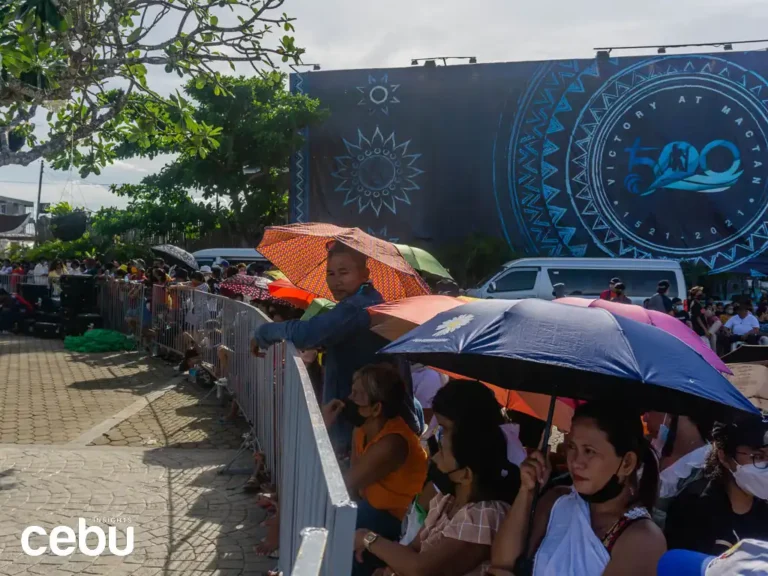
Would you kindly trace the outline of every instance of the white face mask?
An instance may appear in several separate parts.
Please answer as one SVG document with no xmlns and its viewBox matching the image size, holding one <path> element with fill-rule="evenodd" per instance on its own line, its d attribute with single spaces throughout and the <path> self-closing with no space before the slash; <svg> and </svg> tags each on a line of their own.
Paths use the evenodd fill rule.
<svg viewBox="0 0 768 576">
<path fill-rule="evenodd" d="M 768 500 L 768 468 L 764 469 L 759 469 L 752 464 L 746 465 L 737 465 L 736 471 L 732 473 L 736 483 L 741 489 L 759 499 L 764 500 Z"/>
<path fill-rule="evenodd" d="M 666 443 L 670 431 L 667 425 L 667 420 L 669 417 L 669 415 L 665 413 L 663 421 L 659 428 L 656 436 L 651 442 L 652 445 L 656 452 L 659 457 L 661 457 L 663 449 Z"/>
</svg>

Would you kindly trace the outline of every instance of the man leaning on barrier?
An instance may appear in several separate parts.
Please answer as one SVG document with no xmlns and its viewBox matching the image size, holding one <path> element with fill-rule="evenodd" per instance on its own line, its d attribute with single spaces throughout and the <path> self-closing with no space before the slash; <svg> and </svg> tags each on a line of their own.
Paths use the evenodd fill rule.
<svg viewBox="0 0 768 576">
<path fill-rule="evenodd" d="M 372 286 L 366 256 L 338 242 L 333 242 L 328 249 L 326 280 L 329 289 L 338 303 L 333 309 L 305 321 L 299 320 L 264 324 L 254 332 L 251 343 L 251 351 L 255 354 L 273 344 L 285 340 L 292 342 L 297 349 L 325 349 L 325 371 L 322 404 L 327 403 L 335 399 L 346 399 L 351 391 L 353 376 L 356 371 L 367 364 L 387 360 L 375 354 L 387 341 L 370 331 L 370 318 L 366 308 L 383 302 L 382 295 Z M 339 421 L 331 430 L 331 437 L 336 450 L 347 454 L 351 446 L 352 427 L 347 421 Z M 407 382 L 406 390 L 411 416 L 408 424 L 416 432 L 420 434 L 421 428 L 413 400 L 410 372 L 407 365 L 397 365 Z"/>
</svg>

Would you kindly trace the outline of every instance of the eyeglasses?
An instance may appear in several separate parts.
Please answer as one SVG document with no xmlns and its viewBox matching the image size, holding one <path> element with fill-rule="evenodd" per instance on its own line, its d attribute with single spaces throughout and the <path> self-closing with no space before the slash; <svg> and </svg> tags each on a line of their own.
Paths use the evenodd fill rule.
<svg viewBox="0 0 768 576">
<path fill-rule="evenodd" d="M 739 455 L 751 457 L 753 465 L 757 468 L 761 470 L 768 469 L 768 456 L 764 453 L 759 452 L 755 453 L 749 452 L 737 452 Z"/>
</svg>

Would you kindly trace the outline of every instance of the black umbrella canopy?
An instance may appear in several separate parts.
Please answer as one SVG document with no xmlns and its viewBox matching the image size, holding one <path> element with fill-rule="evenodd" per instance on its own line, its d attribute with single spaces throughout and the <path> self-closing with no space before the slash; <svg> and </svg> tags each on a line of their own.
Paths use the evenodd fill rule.
<svg viewBox="0 0 768 576">
<path fill-rule="evenodd" d="M 171 245 L 159 245 L 151 248 L 152 251 L 162 257 L 168 264 L 173 265 L 181 266 L 195 270 L 199 270 L 199 265 L 192 254 L 178 247 Z"/>
</svg>

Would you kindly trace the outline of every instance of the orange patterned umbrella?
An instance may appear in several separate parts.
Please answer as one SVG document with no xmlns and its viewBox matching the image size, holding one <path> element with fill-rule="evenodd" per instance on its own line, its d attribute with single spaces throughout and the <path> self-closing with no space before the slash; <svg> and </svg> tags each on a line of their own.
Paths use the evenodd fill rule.
<svg viewBox="0 0 768 576">
<path fill-rule="evenodd" d="M 413 296 L 429 294 L 429 288 L 419 275 L 405 260 L 393 244 L 369 235 L 356 228 L 342 228 L 331 224 L 310 223 L 268 227 L 257 250 L 281 270 L 292 283 L 301 288 L 330 300 L 334 300 L 326 283 L 327 244 L 331 241 L 339 242 L 367 256 L 372 284 L 382 295 L 385 301 L 394 301 Z"/>
</svg>

